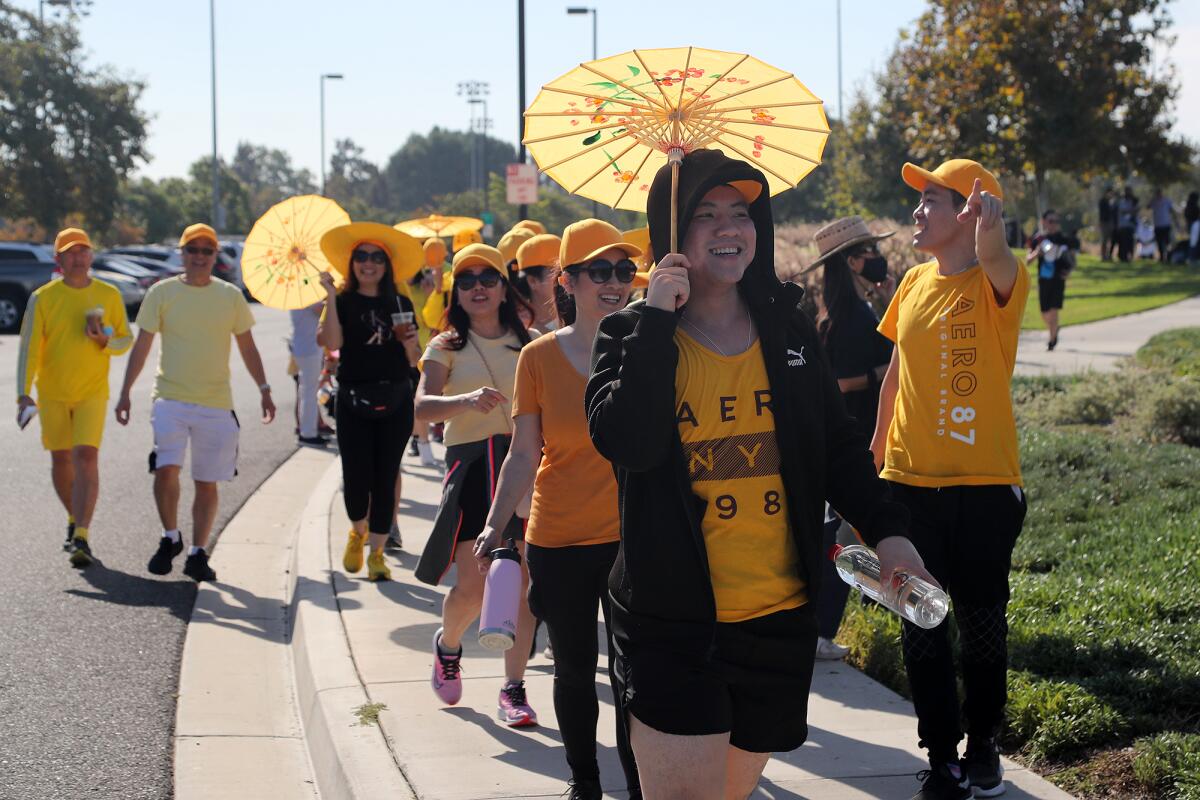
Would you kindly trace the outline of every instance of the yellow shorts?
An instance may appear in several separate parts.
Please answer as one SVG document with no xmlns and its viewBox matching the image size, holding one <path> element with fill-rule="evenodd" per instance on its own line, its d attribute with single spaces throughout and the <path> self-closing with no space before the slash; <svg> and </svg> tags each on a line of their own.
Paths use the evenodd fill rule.
<svg viewBox="0 0 1200 800">
<path fill-rule="evenodd" d="M 73 403 L 52 400 L 39 402 L 38 410 L 41 422 L 42 442 L 46 450 L 69 450 L 76 446 L 88 446 L 99 448 L 102 439 L 107 409 L 107 397 L 96 397 Z"/>
</svg>

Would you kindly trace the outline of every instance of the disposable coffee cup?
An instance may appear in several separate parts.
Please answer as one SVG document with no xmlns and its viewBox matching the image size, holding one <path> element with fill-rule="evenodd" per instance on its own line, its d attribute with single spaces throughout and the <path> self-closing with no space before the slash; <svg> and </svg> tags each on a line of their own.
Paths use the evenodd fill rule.
<svg viewBox="0 0 1200 800">
<path fill-rule="evenodd" d="M 414 320 L 414 312 L 393 312 L 391 315 L 392 326 L 408 326 L 413 324 Z"/>
</svg>

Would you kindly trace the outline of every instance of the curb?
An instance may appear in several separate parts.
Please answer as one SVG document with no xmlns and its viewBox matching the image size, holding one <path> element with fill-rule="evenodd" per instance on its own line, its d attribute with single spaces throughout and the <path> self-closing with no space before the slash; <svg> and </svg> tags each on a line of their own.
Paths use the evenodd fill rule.
<svg viewBox="0 0 1200 800">
<path fill-rule="evenodd" d="M 332 585 L 329 546 L 330 509 L 340 486 L 340 463 L 334 460 L 310 495 L 299 524 L 292 575 L 291 613 L 294 625 L 290 646 L 299 710 L 316 782 L 323 799 L 351 800 L 358 797 L 384 797 L 414 800 L 418 797 L 405 777 L 386 736 L 379 725 L 359 725 L 355 711 L 372 701 L 360 678 L 342 621 L 339 601 Z"/>
</svg>

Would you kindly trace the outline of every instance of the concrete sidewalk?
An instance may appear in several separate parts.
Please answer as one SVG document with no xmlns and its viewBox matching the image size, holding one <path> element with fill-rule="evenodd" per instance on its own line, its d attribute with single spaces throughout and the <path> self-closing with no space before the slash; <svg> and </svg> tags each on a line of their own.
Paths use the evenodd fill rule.
<svg viewBox="0 0 1200 800">
<path fill-rule="evenodd" d="M 1084 324 L 1065 327 L 1060 330 L 1058 345 L 1054 351 L 1046 351 L 1047 332 L 1043 331 L 1022 331 L 1019 341 L 1015 374 L 1020 375 L 1060 374 L 1090 370 L 1101 371 L 1114 371 L 1122 360 L 1132 355 L 1153 336 L 1169 329 L 1200 325 L 1200 295 L 1182 301 L 1147 311 Z M 1037 303 L 1036 297 L 1031 297 L 1028 302 Z"/>
<path fill-rule="evenodd" d="M 435 588 L 416 582 L 411 575 L 440 497 L 441 469 L 422 468 L 406 455 L 403 528 L 405 551 L 389 555 L 395 581 L 371 585 L 364 574 L 345 576 L 339 566 L 348 526 L 340 496 L 309 497 L 309 507 L 329 510 L 323 527 L 310 517 L 298 532 L 296 581 L 311 587 L 323 582 L 331 591 L 340 625 L 331 625 L 330 610 L 317 602 L 326 618 L 320 630 L 302 621 L 310 606 L 301 599 L 294 651 L 298 675 L 305 660 L 318 657 L 361 683 L 335 705 L 328 704 L 324 720 L 303 714 L 322 797 L 369 797 L 350 784 L 392 786 L 399 796 L 437 799 L 558 797 L 565 791 L 568 774 L 552 703 L 552 663 L 539 654 L 531 661 L 527 679 L 528 696 L 540 719 L 540 727 L 513 731 L 496 722 L 496 702 L 503 675 L 501 657 L 477 646 L 474 629 L 465 637 L 464 698 L 456 707 L 442 707 L 429 686 L 432 636 L 438 626 L 444 586 Z M 801 750 L 771 760 L 755 798 L 908 798 L 920 788 L 913 775 L 927 764 L 916 747 L 915 720 L 909 703 L 850 667 L 818 663 L 810 705 L 810 740 Z M 596 682 L 600 699 L 599 756 L 607 797 L 626 798 L 615 752 L 613 711 L 602 659 Z M 1066 798 L 1070 797 L 1026 770 L 1008 762 L 1009 798 Z M 378 710 L 378 726 L 360 727 L 354 715 L 362 696 Z M 320 756 L 329 750 L 356 756 L 353 765 Z M 327 478 L 320 483 L 326 489 L 336 484 Z"/>
</svg>

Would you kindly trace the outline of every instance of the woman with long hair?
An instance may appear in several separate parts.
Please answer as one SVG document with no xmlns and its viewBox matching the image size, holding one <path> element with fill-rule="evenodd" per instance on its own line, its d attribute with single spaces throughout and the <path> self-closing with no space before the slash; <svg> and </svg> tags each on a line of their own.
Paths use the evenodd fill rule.
<svg viewBox="0 0 1200 800">
<path fill-rule="evenodd" d="M 472 244 L 454 255 L 447 329 L 431 340 L 421 360 L 422 373 L 416 396 L 416 419 L 424 423 L 445 422 L 446 470 L 442 498 L 429 539 L 415 571 L 418 580 L 437 586 L 452 564 L 457 566 L 457 579 L 444 600 L 441 627 L 434 633 L 432 687 L 438 698 L 450 706 L 461 700 L 461 637 L 481 612 L 484 582 L 476 566 L 471 546 L 484 526 L 495 489 L 497 477 L 511 440 L 511 406 L 518 355 L 532 339 L 521 318 L 522 303 L 509 282 L 508 273 L 499 251 L 485 244 Z M 536 724 L 536 715 L 526 699 L 523 679 L 533 634 L 533 619 L 523 598 L 519 615 L 517 643 L 505 653 L 505 681 L 498 700 L 500 719 L 512 728 Z M 506 538 L 516 539 L 523 553 L 523 523 L 512 513 L 500 524 Z"/>
<path fill-rule="evenodd" d="M 626 306 L 640 249 L 622 241 L 620 231 L 604 221 L 589 219 L 569 225 L 552 260 L 543 253 L 539 261 L 565 264 L 559 282 L 561 327 L 526 346 L 518 360 L 513 409 L 515 434 L 501 472 L 487 523 L 474 544 L 481 574 L 487 571 L 492 550 L 500 544 L 503 527 L 532 486 L 533 498 L 526 535 L 526 558 L 530 576 L 529 603 L 534 614 L 547 624 L 554 655 L 554 705 L 571 773 L 569 800 L 592 800 L 602 796 L 596 750 L 598 707 L 595 679 L 599 650 L 595 624 L 598 607 L 608 621 L 607 580 L 620 545 L 616 480 L 589 438 L 583 404 L 592 346 L 601 318 Z M 636 769 L 622 714 L 618 713 L 617 745 L 630 793 L 639 797 Z M 521 245 L 522 253 L 543 236 Z M 614 702 L 620 710 L 621 698 L 614 691 Z M 609 646 L 609 668 L 611 674 L 613 649 Z"/>
<path fill-rule="evenodd" d="M 818 230 L 814 237 L 820 256 L 806 271 L 824 266 L 822 278 L 822 311 L 817 322 L 818 330 L 848 413 L 854 418 L 862 435 L 868 437 L 873 434 L 878 405 L 880 383 L 890 361 L 892 343 L 877 332 L 878 318 L 867 298 L 874 297 L 885 308 L 895 290 L 895 280 L 889 275 L 887 260 L 879 253 L 878 242 L 895 233 L 873 234 L 860 216 L 853 216 L 834 221 Z M 816 658 L 826 660 L 843 659 L 849 651 L 833 641 L 839 627 L 850 587 L 838 578 L 832 561 L 827 559 L 822 564 L 823 579 L 821 593 L 817 599 L 818 635 Z M 852 530 L 832 509 L 827 509 L 823 545 L 827 549 L 835 544 L 849 544 L 857 542 Z"/>
<path fill-rule="evenodd" d="M 324 349 L 341 351 L 337 371 L 336 433 L 342 467 L 346 510 L 352 525 L 342 560 L 347 574 L 363 569 L 363 546 L 369 543 L 368 576 L 371 581 L 389 580 L 391 575 L 382 553 L 394 518 L 397 480 L 404 446 L 413 428 L 413 374 L 420 353 L 412 301 L 397 290 L 397 279 L 404 281 L 421 265 L 420 245 L 412 238 L 388 226 L 376 223 L 354 223 L 329 230 L 321 239 L 321 250 L 346 279 L 339 293 L 329 272 L 320 277 L 327 296 L 316 340 Z"/>
<path fill-rule="evenodd" d="M 517 249 L 516 267 L 520 276 L 517 286 L 518 291 L 533 306 L 534 316 L 531 326 L 542 333 L 547 333 L 557 328 L 561 323 L 557 307 L 557 299 L 561 287 L 558 280 L 561 238 L 552 234 L 538 234 L 524 241 Z"/>
</svg>

